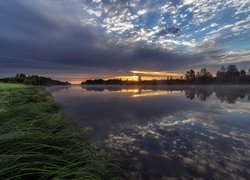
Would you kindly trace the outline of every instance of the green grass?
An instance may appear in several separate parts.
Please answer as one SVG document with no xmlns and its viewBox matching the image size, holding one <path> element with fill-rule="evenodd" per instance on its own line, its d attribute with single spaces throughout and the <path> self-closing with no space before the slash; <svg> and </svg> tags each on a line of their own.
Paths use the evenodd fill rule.
<svg viewBox="0 0 250 180">
<path fill-rule="evenodd" d="M 66 119 L 64 114 L 54 102 L 51 96 L 46 92 L 44 88 L 40 87 L 27 86 L 18 84 L 0 84 L 0 179 L 91 179 L 114 179 L 114 172 L 118 169 L 112 165 L 105 155 L 92 146 L 82 133 L 78 131 L 76 127 L 73 123 Z"/>
</svg>

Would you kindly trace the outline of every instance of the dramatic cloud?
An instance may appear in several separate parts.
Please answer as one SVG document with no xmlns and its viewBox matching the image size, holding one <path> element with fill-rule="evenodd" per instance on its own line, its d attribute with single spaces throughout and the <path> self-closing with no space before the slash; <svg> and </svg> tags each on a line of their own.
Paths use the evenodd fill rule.
<svg viewBox="0 0 250 180">
<path fill-rule="evenodd" d="M 221 0 L 198 1 L 194 0 L 187 0 L 178 2 L 172 1 L 147 0 L 143 1 L 135 0 L 128 1 L 118 0 L 57 0 L 53 1 L 49 0 L 16 0 L 8 1 L 0 0 L 0 76 L 6 76 L 22 71 L 28 73 L 48 74 L 55 77 L 64 78 L 68 76 L 78 78 L 128 74 L 131 70 L 166 71 L 180 71 L 189 68 L 199 68 L 207 65 L 214 67 L 222 64 L 235 63 L 249 63 L 250 56 L 249 51 L 250 6 L 248 0 L 236 1 L 230 0 L 225 3 Z"/>
</svg>

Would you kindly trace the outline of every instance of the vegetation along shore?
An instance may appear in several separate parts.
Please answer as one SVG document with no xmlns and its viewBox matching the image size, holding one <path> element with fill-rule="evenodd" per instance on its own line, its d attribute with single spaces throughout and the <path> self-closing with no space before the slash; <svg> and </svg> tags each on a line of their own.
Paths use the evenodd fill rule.
<svg viewBox="0 0 250 180">
<path fill-rule="evenodd" d="M 131 81 L 119 79 L 106 79 L 108 80 L 100 79 L 90 79 L 85 81 L 80 84 L 85 85 L 164 85 L 175 84 L 179 85 L 184 84 L 218 84 L 249 84 L 250 82 L 250 67 L 247 71 L 243 69 L 239 71 L 237 66 L 235 65 L 230 65 L 226 66 L 222 66 L 219 71 L 217 71 L 215 76 L 212 75 L 206 68 L 202 68 L 201 70 L 196 72 L 192 69 L 188 71 L 186 71 L 184 79 L 182 76 L 176 79 L 175 79 L 171 76 L 167 76 L 166 79 L 158 80 L 154 79 L 150 80 L 143 80 L 143 79 L 142 75 L 138 74 L 138 80 L 136 81 Z"/>
<path fill-rule="evenodd" d="M 110 179 L 115 178 L 115 166 L 111 164 L 107 157 L 90 144 L 83 132 L 76 128 L 74 124 L 67 119 L 61 109 L 55 103 L 50 95 L 43 87 L 35 86 L 30 86 L 19 84 L 0 83 L 0 175 L 1 179 Z"/>
</svg>

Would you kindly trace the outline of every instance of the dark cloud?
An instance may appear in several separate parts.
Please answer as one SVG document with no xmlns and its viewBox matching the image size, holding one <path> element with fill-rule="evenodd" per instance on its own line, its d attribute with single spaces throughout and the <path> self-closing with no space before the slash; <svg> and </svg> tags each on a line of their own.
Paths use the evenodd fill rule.
<svg viewBox="0 0 250 180">
<path fill-rule="evenodd" d="M 133 69 L 140 69 L 169 70 L 184 69 L 192 66 L 204 59 L 203 55 L 198 55 L 184 54 L 168 51 L 158 48 L 134 46 L 118 46 L 111 38 L 106 36 L 99 28 L 94 29 L 86 26 L 82 26 L 79 19 L 75 18 L 77 14 L 70 9 L 65 10 L 58 7 L 53 11 L 54 8 L 40 2 L 38 5 L 33 5 L 35 1 L 17 1 L 13 0 L 9 1 L 0 0 L 0 70 L 14 73 L 19 71 L 37 69 L 41 72 L 48 70 L 59 69 L 63 72 L 69 70 L 78 72 L 83 71 L 96 73 L 92 71 L 127 71 Z"/>
</svg>

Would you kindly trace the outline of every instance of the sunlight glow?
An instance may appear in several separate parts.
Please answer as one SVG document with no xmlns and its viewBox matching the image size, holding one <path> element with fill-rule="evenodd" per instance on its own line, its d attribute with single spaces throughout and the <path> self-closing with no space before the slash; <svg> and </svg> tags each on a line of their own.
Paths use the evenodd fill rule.
<svg viewBox="0 0 250 180">
<path fill-rule="evenodd" d="M 77 85 L 81 84 L 82 81 L 80 80 L 71 80 L 73 81 L 68 81 L 73 85 Z"/>
<path fill-rule="evenodd" d="M 120 91 L 117 92 L 126 93 L 138 93 L 139 91 L 139 89 L 137 88 L 133 88 L 129 89 L 123 89 Z"/>
<path fill-rule="evenodd" d="M 134 71 L 129 71 L 132 73 L 137 75 L 141 75 L 152 76 L 150 77 L 155 76 L 160 76 L 164 77 L 169 76 L 182 76 L 182 74 L 178 73 L 169 72 L 163 71 L 144 71 L 132 70 Z"/>
<path fill-rule="evenodd" d="M 127 81 L 125 80 L 130 81 L 138 81 L 138 76 L 134 75 L 130 75 L 126 76 L 116 76 L 111 78 L 118 79 L 122 79 L 123 81 Z"/>
</svg>

